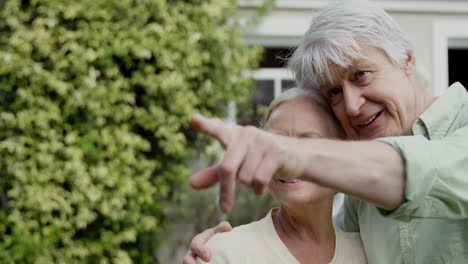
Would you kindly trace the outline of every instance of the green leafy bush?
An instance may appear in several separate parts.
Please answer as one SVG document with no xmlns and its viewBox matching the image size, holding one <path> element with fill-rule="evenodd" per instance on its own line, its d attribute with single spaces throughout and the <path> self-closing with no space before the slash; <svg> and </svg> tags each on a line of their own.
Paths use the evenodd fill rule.
<svg viewBox="0 0 468 264">
<path fill-rule="evenodd" d="M 169 222 L 166 215 L 175 186 L 186 183 L 190 174 L 189 159 L 201 142 L 189 127 L 189 115 L 194 112 L 222 115 L 229 100 L 239 101 L 246 96 L 252 84 L 242 72 L 256 66 L 259 49 L 242 45 L 240 25 L 234 0 L 188 1 L 153 0 L 0 0 L 0 259 L 1 263 L 157 263 L 153 253 L 163 239 L 160 235 Z"/>
</svg>

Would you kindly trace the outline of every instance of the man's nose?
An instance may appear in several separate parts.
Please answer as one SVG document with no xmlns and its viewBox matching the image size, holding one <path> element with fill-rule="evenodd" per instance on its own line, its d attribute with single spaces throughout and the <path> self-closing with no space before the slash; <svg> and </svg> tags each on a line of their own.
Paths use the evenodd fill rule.
<svg viewBox="0 0 468 264">
<path fill-rule="evenodd" d="M 355 86 L 351 84 L 348 84 L 343 86 L 344 99 L 346 110 L 346 114 L 349 116 L 355 116 L 359 115 L 361 109 L 365 102 L 365 98 L 362 96 L 362 92 L 360 88 Z"/>
</svg>

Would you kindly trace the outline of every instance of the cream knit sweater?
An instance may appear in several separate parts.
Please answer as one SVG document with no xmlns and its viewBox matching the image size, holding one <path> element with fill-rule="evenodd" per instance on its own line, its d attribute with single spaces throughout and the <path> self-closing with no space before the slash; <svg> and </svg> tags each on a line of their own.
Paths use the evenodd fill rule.
<svg viewBox="0 0 468 264">
<path fill-rule="evenodd" d="M 211 264 L 272 264 L 276 263 L 295 264 L 300 264 L 296 258 L 291 254 L 278 235 L 273 224 L 272 215 L 278 209 L 272 209 L 267 216 L 260 220 L 249 224 L 236 227 L 231 232 L 221 233 L 217 234 L 208 241 L 207 246 L 212 252 Z M 330 264 L 360 264 L 367 263 L 365 255 L 362 247 L 360 238 L 358 233 L 344 233 L 337 228 L 335 229 L 336 239 L 336 244 L 334 256 Z M 202 264 L 207 262 L 197 259 L 198 263 Z"/>
</svg>

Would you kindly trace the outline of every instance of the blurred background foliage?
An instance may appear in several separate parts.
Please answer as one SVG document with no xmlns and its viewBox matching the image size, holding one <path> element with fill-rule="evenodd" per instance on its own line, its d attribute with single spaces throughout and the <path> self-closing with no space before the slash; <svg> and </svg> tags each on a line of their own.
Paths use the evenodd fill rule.
<svg viewBox="0 0 468 264">
<path fill-rule="evenodd" d="M 0 263 L 166 263 L 154 252 L 164 244 L 171 250 L 183 241 L 183 248 L 187 247 L 189 240 L 177 240 L 178 223 L 185 224 L 184 234 L 188 236 L 217 222 L 216 189 L 198 193 L 188 189 L 187 183 L 193 167 L 198 168 L 215 161 L 213 147 L 205 137 L 201 137 L 189 127 L 189 116 L 195 111 L 210 116 L 224 116 L 229 101 L 244 103 L 251 94 L 254 85 L 244 72 L 256 68 L 262 49 L 242 44 L 242 32 L 250 22 L 239 18 L 236 0 L 79 0 L 2 0 L 0 7 Z M 271 198 L 253 199 L 250 191 L 236 203 L 235 215 L 230 216 L 234 224 L 250 221 L 256 214 L 251 210 L 270 207 Z M 250 20 L 265 13 L 271 6 L 270 0 Z M 167 250 L 163 255 L 174 258 Z"/>
</svg>

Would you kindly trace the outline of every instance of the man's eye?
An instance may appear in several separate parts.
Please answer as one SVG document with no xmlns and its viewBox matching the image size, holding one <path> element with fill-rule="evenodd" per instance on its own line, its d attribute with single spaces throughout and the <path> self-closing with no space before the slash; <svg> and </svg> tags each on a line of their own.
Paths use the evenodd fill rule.
<svg viewBox="0 0 468 264">
<path fill-rule="evenodd" d="M 367 71 L 357 71 L 355 74 L 356 79 L 359 80 L 366 76 L 369 72 Z"/>
<path fill-rule="evenodd" d="M 341 100 L 343 91 L 341 88 L 333 88 L 329 90 L 328 95 L 329 104 L 333 106 L 339 104 Z"/>
</svg>

